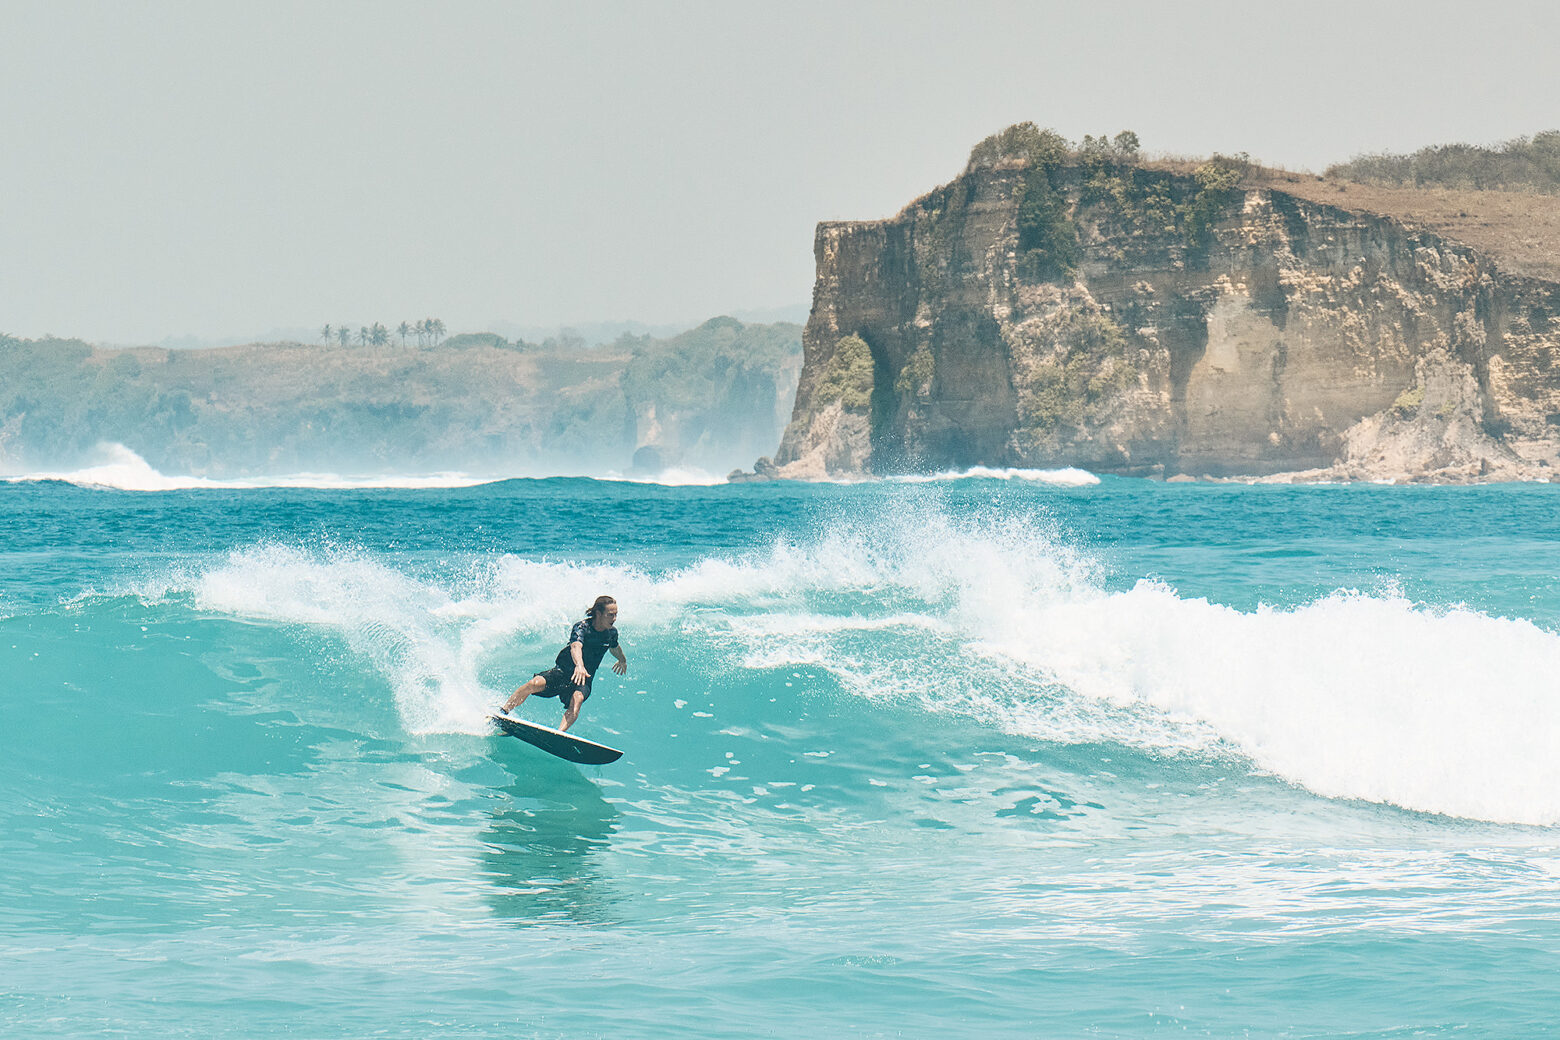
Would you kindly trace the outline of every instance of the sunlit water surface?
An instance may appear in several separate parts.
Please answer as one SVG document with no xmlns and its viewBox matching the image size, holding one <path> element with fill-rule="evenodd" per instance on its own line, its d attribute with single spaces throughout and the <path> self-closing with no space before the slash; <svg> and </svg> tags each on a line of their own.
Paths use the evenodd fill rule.
<svg viewBox="0 0 1560 1040">
<path fill-rule="evenodd" d="M 419 488 L 194 487 L 133 492 L 46 479 L 0 484 L 0 1035 L 259 1037 L 1533 1036 L 1555 1032 L 1560 957 L 1560 489 L 1180 486 L 1056 473 L 995 472 L 850 486 L 669 486 L 567 479 Z M 629 676 L 601 675 L 576 732 L 627 750 L 616 765 L 579 768 L 485 729 L 483 713 L 555 654 L 570 622 L 601 592 L 617 596 Z M 556 725 L 556 702 L 531 702 L 527 716 Z"/>
</svg>

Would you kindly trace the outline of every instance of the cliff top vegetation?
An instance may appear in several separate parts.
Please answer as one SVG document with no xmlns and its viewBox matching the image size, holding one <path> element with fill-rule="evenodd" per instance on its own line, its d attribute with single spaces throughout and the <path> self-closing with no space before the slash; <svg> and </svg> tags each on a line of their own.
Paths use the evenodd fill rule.
<svg viewBox="0 0 1560 1040">
<path fill-rule="evenodd" d="M 1326 170 L 1325 177 L 1381 187 L 1400 188 L 1440 188 L 1456 190 L 1490 190 L 1547 193 L 1560 192 L 1560 130 L 1548 130 L 1529 137 L 1520 137 L 1489 147 L 1458 143 L 1429 146 L 1408 154 L 1377 153 L 1358 156 L 1346 163 L 1333 165 Z"/>
<path fill-rule="evenodd" d="M 1025 121 L 990 136 L 973 148 L 964 173 L 1010 165 L 1047 171 L 1049 182 L 1062 166 L 1105 168 L 1140 167 L 1167 171 L 1194 178 L 1204 192 L 1219 193 L 1239 188 L 1266 187 L 1343 209 L 1388 217 L 1479 249 L 1513 274 L 1560 282 L 1560 131 L 1551 130 L 1485 147 L 1463 144 L 1431 145 L 1410 154 L 1371 153 L 1328 168 L 1323 175 L 1266 166 L 1243 154 L 1194 158 L 1143 153 L 1138 135 L 1130 130 L 1072 142 L 1056 132 Z M 1026 215 L 1031 250 L 1068 237 L 1060 226 L 1066 215 L 1037 180 L 1025 196 L 1032 202 Z M 1035 252 L 1040 268 L 1065 274 L 1068 258 L 1054 250 Z"/>
</svg>

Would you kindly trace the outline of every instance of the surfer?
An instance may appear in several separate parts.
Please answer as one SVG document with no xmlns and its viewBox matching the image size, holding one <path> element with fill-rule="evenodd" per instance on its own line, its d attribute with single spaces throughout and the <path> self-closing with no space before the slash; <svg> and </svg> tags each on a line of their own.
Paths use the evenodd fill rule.
<svg viewBox="0 0 1560 1040">
<path fill-rule="evenodd" d="M 592 679 L 604 655 L 610 651 L 616 660 L 611 669 L 619 676 L 627 675 L 627 659 L 620 647 L 615 622 L 619 609 L 613 597 L 603 595 L 597 598 L 583 619 L 573 624 L 567 645 L 557 654 L 555 667 L 536 674 L 512 694 L 503 706 L 503 713 L 510 713 L 532 695 L 558 698 L 565 708 L 559 730 L 567 731 L 576 720 L 584 701 L 590 696 Z"/>
</svg>

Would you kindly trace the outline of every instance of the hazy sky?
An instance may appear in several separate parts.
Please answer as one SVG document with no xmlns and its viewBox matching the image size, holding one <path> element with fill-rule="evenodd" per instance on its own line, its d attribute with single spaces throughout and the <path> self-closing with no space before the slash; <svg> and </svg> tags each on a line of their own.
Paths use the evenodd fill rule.
<svg viewBox="0 0 1560 1040">
<path fill-rule="evenodd" d="M 1357 153 L 1460 140 L 1487 143 L 1560 125 L 1560 5 L 1545 3 L 913 3 L 803 3 L 247 2 L 0 2 L 0 331 L 116 342 L 258 334 L 275 328 L 441 317 L 452 330 L 626 319 L 668 324 L 807 302 L 811 295 L 813 227 L 819 219 L 884 217 L 959 172 L 974 142 L 1026 118 L 1072 138 L 1133 128 L 1150 152 L 1246 151 L 1265 162 L 1318 169 Z"/>
</svg>

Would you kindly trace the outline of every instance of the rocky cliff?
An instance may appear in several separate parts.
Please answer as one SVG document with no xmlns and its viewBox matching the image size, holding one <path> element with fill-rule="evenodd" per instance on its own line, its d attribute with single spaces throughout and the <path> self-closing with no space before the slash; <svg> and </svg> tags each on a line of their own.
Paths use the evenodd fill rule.
<svg viewBox="0 0 1560 1040">
<path fill-rule="evenodd" d="M 1020 126 L 982 144 L 961 176 L 884 221 L 822 223 L 816 232 L 816 282 L 795 409 L 776 457 L 758 465 L 759 474 L 804 479 L 987 466 L 1074 467 L 1120 474 L 1447 481 L 1546 478 L 1560 460 L 1560 283 L 1510 273 L 1490 254 L 1395 218 L 1308 198 L 1234 160 L 1151 168 L 1120 152 L 1064 153 Z"/>
</svg>

